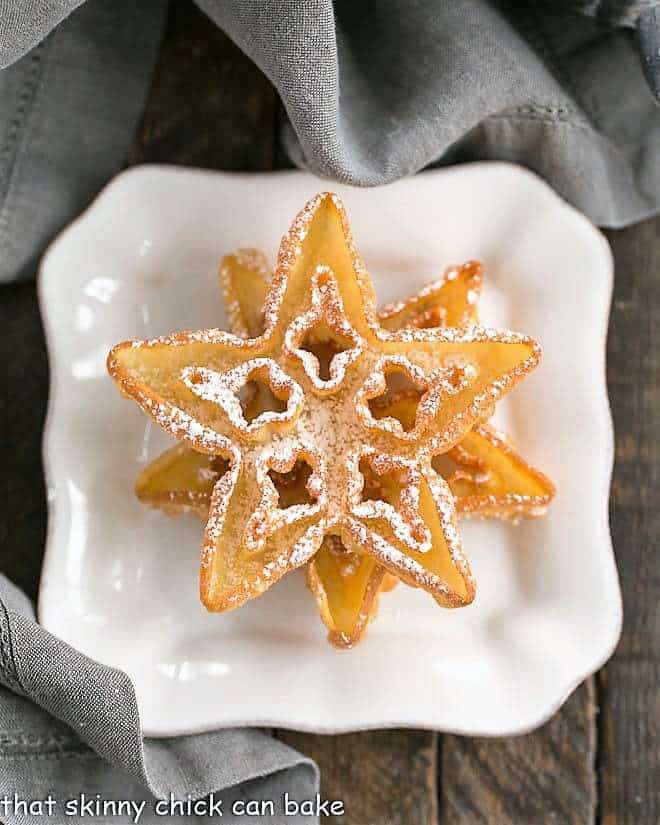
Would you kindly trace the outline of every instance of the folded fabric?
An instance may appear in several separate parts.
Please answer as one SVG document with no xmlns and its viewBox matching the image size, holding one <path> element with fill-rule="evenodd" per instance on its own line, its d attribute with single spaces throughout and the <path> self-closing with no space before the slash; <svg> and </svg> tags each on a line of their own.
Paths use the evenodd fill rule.
<svg viewBox="0 0 660 825">
<path fill-rule="evenodd" d="M 409 4 L 380 0 L 358 3 L 347 0 L 197 0 L 199 4 L 266 73 L 278 89 L 290 120 L 283 124 L 283 142 L 294 162 L 325 177 L 362 186 L 386 183 L 436 163 L 486 159 L 510 160 L 532 168 L 598 224 L 620 227 L 657 212 L 660 200 L 660 12 L 657 2 L 596 0 L 527 4 L 465 0 L 442 4 L 429 0 Z M 0 79 L 0 281 L 34 275 L 36 260 L 50 238 L 87 204 L 100 185 L 121 167 L 145 100 L 167 7 L 165 0 L 83 4 L 78 0 L 0 0 L 0 67 Z"/>
<path fill-rule="evenodd" d="M 484 159 L 508 159 L 531 167 L 597 223 L 617 227 L 655 213 L 660 205 L 660 16 L 658 3 L 615 0 L 525 4 L 476 0 L 397 2 L 390 0 L 197 0 L 199 6 L 257 63 L 277 87 L 289 119 L 282 126 L 284 143 L 294 162 L 328 178 L 366 187 L 386 183 L 433 164 Z M 73 0 L 0 0 L 0 79 L 0 282 L 33 276 L 39 256 L 54 234 L 69 222 L 123 164 L 145 103 L 167 11 L 167 0 L 84 2 Z M 145 800 L 171 792 L 196 798 L 217 790 L 227 797 L 272 798 L 287 790 L 300 798 L 312 797 L 318 785 L 315 766 L 273 738 L 254 730 L 221 731 L 201 736 L 143 742 L 133 687 L 126 675 L 95 663 L 47 633 L 35 622 L 31 605 L 6 579 L 0 580 L 0 792 L 35 797 L 46 791 L 69 798 L 81 791 Z M 37 821 L 3 812 L 7 823 Z"/>
<path fill-rule="evenodd" d="M 642 66 L 649 84 L 656 99 L 660 101 L 660 5 L 653 4 L 641 11 L 637 24 L 637 28 L 642 58 Z"/>
<path fill-rule="evenodd" d="M 167 0 L 114 0 L 85 4 L 22 59 L 0 72 L 0 282 L 34 276 L 38 258 L 54 235 L 84 208 L 101 188 L 125 163 L 127 151 L 142 113 L 164 27 Z M 80 0 L 0 0 L 0 67 L 15 58 L 39 40 L 69 10 L 77 6 Z"/>
<path fill-rule="evenodd" d="M 284 127 L 286 147 L 295 162 L 324 176 L 357 185 L 379 185 L 412 173 L 435 161 L 498 159 L 521 163 L 543 176 L 565 197 L 599 224 L 616 227 L 653 214 L 660 203 L 660 108 L 644 78 L 642 62 L 654 77 L 652 54 L 639 59 L 633 29 L 611 28 L 611 24 L 636 26 L 644 8 L 642 44 L 649 49 L 659 24 L 648 3 L 492 3 L 485 0 L 460 0 L 442 4 L 429 0 L 408 4 L 384 1 L 318 0 L 309 3 L 197 0 L 267 74 L 280 92 L 291 123 Z"/>
<path fill-rule="evenodd" d="M 85 793 L 88 798 L 100 793 L 102 800 L 146 802 L 140 823 L 180 821 L 175 817 L 156 817 L 155 798 L 201 799 L 212 793 L 223 802 L 223 822 L 245 822 L 245 817 L 230 815 L 234 799 L 273 800 L 278 814 L 259 819 L 266 824 L 316 822 L 310 817 L 283 816 L 280 802 L 286 791 L 293 800 L 313 799 L 319 788 L 316 765 L 276 739 L 256 729 L 223 730 L 201 735 L 155 740 L 142 740 L 137 703 L 132 685 L 125 673 L 96 663 L 45 631 L 35 620 L 32 605 L 4 576 L 0 576 L 0 685 L 0 759 L 0 795 L 27 801 L 42 800 L 50 793 L 60 805 L 47 820 L 55 825 L 73 820 L 65 815 L 64 803 Z M 38 817 L 24 816 L 13 807 L 0 811 L 0 820 L 8 824 L 44 821 Z M 207 818 L 181 817 L 185 822 L 207 822 Z"/>
</svg>

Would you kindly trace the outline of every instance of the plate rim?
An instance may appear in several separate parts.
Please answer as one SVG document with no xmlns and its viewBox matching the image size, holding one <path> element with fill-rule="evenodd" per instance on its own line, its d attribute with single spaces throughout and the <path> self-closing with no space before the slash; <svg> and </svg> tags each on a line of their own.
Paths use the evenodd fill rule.
<svg viewBox="0 0 660 825">
<path fill-rule="evenodd" d="M 321 724 L 296 722 L 291 713 L 271 714 L 263 718 L 247 720 L 240 715 L 217 722 L 195 724 L 143 725 L 140 718 L 143 735 L 154 738 L 197 734 L 221 728 L 250 727 L 273 727 L 323 734 L 338 734 L 356 731 L 402 727 L 414 729 L 429 729 L 452 734 L 489 737 L 521 735 L 534 730 L 549 720 L 582 682 L 602 667 L 617 647 L 622 630 L 623 604 L 616 559 L 609 522 L 609 502 L 615 454 L 614 430 L 606 376 L 607 338 L 613 290 L 614 264 L 610 246 L 603 233 L 536 174 L 516 164 L 499 161 L 479 161 L 420 172 L 419 176 L 451 176 L 502 170 L 525 178 L 587 229 L 597 241 L 603 256 L 603 308 L 599 333 L 601 377 L 599 383 L 600 409 L 605 427 L 604 456 L 607 472 L 602 475 L 601 508 L 602 555 L 614 597 L 607 604 L 611 630 L 607 641 L 578 673 L 554 693 L 555 699 L 536 714 L 516 725 L 492 725 L 490 729 L 462 724 L 448 726 L 429 718 L 429 714 L 410 715 L 395 713 L 359 723 L 338 724 L 334 723 Z M 60 232 L 49 245 L 40 262 L 37 279 L 37 295 L 49 362 L 49 396 L 42 438 L 42 459 L 48 510 L 46 534 L 37 605 L 38 621 L 43 624 L 49 587 L 57 563 L 53 534 L 58 505 L 55 461 L 52 446 L 56 429 L 56 416 L 60 392 L 58 375 L 61 359 L 57 357 L 58 338 L 53 317 L 48 308 L 48 296 L 54 276 L 50 263 L 59 251 L 126 183 L 140 177 L 201 178 L 255 179 L 261 177 L 316 177 L 298 169 L 256 173 L 249 172 L 216 170 L 156 163 L 149 163 L 127 168 L 110 180 L 83 211 Z M 318 178 L 320 189 L 332 189 L 333 182 Z M 384 186 L 397 186 L 397 181 Z"/>
</svg>

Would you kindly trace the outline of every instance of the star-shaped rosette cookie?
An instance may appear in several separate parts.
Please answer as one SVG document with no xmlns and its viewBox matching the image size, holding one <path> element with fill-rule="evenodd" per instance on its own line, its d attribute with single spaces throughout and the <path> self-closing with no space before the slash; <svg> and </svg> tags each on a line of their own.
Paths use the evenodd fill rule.
<svg viewBox="0 0 660 825">
<path fill-rule="evenodd" d="M 377 320 L 373 287 L 352 242 L 344 209 L 334 195 L 314 197 L 297 218 L 281 244 L 275 276 L 265 303 L 263 335 L 245 340 L 216 328 L 117 345 L 110 354 L 107 366 L 124 393 L 134 398 L 159 425 L 200 452 L 226 459 L 230 467 L 213 487 L 202 556 L 200 597 L 210 610 L 228 610 L 259 594 L 288 571 L 312 561 L 326 535 L 361 559 L 365 557 L 407 582 L 429 591 L 441 605 L 460 606 L 473 600 L 474 586 L 456 527 L 456 509 L 448 485 L 431 465 L 433 453 L 451 449 L 489 409 L 539 362 L 539 347 L 526 336 L 479 327 L 388 331 Z M 406 390 L 415 414 L 403 422 L 390 413 L 387 397 Z M 304 494 L 292 502 L 283 500 L 281 477 L 304 474 Z M 253 418 L 251 408 L 256 393 L 270 402 Z"/>
<path fill-rule="evenodd" d="M 545 476 L 525 462 L 506 439 L 484 424 L 478 424 L 450 451 L 433 459 L 433 466 L 449 483 L 459 515 L 476 515 L 488 518 L 515 518 L 543 515 L 554 492 L 553 485 Z M 316 598 L 320 614 L 329 631 L 329 642 L 341 647 L 351 647 L 361 638 L 376 611 L 379 592 L 392 589 L 400 580 L 387 572 L 370 557 L 347 550 L 336 537 L 328 535 L 306 569 L 308 583 Z M 206 520 L 213 486 L 229 466 L 223 459 L 198 453 L 183 441 L 153 461 L 141 472 L 136 482 L 136 494 L 141 501 L 173 515 L 191 511 Z M 482 286 L 482 268 L 478 262 L 472 262 L 448 268 L 441 277 L 405 299 L 381 308 L 378 313 L 379 323 L 389 329 L 474 325 L 478 320 L 478 302 Z M 272 275 L 265 256 L 256 250 L 247 249 L 225 256 L 220 267 L 220 283 L 232 330 L 243 337 L 257 337 L 263 333 L 264 322 L 263 307 Z M 275 482 L 281 499 L 290 502 L 303 494 L 306 479 L 303 473 L 292 472 L 278 477 Z M 405 397 L 392 400 L 393 409 L 408 405 L 412 409 L 399 413 L 404 420 L 411 418 L 414 405 Z M 259 413 L 261 400 L 257 392 L 252 400 L 253 416 Z"/>
</svg>

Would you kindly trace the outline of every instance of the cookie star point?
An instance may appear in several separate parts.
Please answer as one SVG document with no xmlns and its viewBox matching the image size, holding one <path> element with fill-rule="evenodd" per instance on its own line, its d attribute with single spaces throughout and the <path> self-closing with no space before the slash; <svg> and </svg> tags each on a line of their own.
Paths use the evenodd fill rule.
<svg viewBox="0 0 660 825">
<path fill-rule="evenodd" d="M 244 318 L 248 341 L 216 330 L 182 333 L 113 349 L 109 365 L 112 376 L 159 424 L 198 451 L 223 454 L 230 468 L 215 484 L 210 499 L 200 582 L 202 599 L 210 610 L 228 610 L 261 593 L 289 570 L 310 562 L 313 567 L 328 535 L 339 536 L 349 552 L 370 559 L 368 575 L 362 576 L 364 598 L 375 592 L 373 583 L 385 568 L 431 592 L 440 603 L 450 606 L 470 603 L 475 589 L 456 528 L 456 513 L 450 489 L 430 466 L 431 450 L 447 449 L 469 430 L 477 418 L 535 364 L 532 339 L 476 328 L 459 331 L 427 329 L 423 323 L 405 332 L 387 331 L 377 321 L 373 288 L 351 238 L 346 215 L 338 198 L 326 193 L 313 198 L 294 221 L 281 246 L 275 276 L 265 298 L 263 313 Z M 377 416 L 369 425 L 366 410 L 378 370 L 383 374 L 393 366 L 404 367 L 421 390 L 411 428 L 379 425 Z M 383 507 L 356 509 L 350 495 L 361 475 L 360 460 L 368 453 L 377 462 L 409 468 L 383 492 Z M 311 465 L 310 502 L 280 508 L 269 473 L 282 467 L 282 455 L 288 468 L 301 458 Z M 254 269 L 254 262 L 245 257 L 223 263 L 225 295 L 233 290 L 236 307 L 243 301 L 231 268 Z M 446 279 L 479 290 L 480 269 L 474 266 Z M 252 399 L 239 397 L 247 384 L 260 383 Z M 370 614 L 361 606 L 356 618 Z"/>
</svg>

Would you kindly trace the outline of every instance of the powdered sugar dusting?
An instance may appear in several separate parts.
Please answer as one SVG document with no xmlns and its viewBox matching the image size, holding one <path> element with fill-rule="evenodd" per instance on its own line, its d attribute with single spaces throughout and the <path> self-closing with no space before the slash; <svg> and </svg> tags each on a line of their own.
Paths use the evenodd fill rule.
<svg viewBox="0 0 660 825">
<path fill-rule="evenodd" d="M 283 371 L 275 361 L 265 358 L 256 358 L 245 362 L 230 370 L 222 373 L 202 367 L 186 367 L 181 374 L 181 380 L 196 396 L 206 401 L 219 405 L 223 409 L 232 425 L 241 432 L 254 433 L 269 424 L 291 422 L 302 404 L 303 395 L 301 387 Z M 255 378 L 263 380 L 277 397 L 286 401 L 286 410 L 282 412 L 264 411 L 250 422 L 245 419 L 239 397 L 239 392 L 247 383 Z"/>
<path fill-rule="evenodd" d="M 188 365 L 180 356 L 170 376 L 166 364 L 159 368 L 157 387 L 178 384 L 177 406 L 158 396 L 149 383 L 149 366 L 125 372 L 121 364 L 113 374 L 159 424 L 201 451 L 231 456 L 231 469 L 216 482 L 212 495 L 203 551 L 202 596 L 210 610 L 230 609 L 261 593 L 288 570 L 310 561 L 327 533 L 349 536 L 352 550 L 364 553 L 452 606 L 468 603 L 474 594 L 471 576 L 461 550 L 452 495 L 447 485 L 431 470 L 429 448 L 436 451 L 450 447 L 496 399 L 535 365 L 539 350 L 531 339 L 505 330 L 441 328 L 416 328 L 390 333 L 377 323 L 373 288 L 352 240 L 344 208 L 336 196 L 324 194 L 312 199 L 296 219 L 281 244 L 276 273 L 264 307 L 264 335 L 246 341 L 219 330 L 202 330 L 134 343 L 134 349 L 202 344 Z M 321 262 L 308 274 L 298 265 L 295 295 L 302 294 L 297 308 L 286 304 L 289 274 L 300 260 L 318 261 L 318 250 L 308 249 L 317 233 L 308 232 L 318 209 L 330 204 L 326 219 L 339 221 L 353 272 L 333 272 Z M 374 419 L 367 402 L 385 390 L 387 372 L 401 369 L 420 390 L 414 424 L 409 432 L 392 416 Z M 449 583 L 427 569 L 424 559 L 434 552 L 434 533 L 421 517 L 420 492 L 425 484 L 431 491 L 441 535 L 438 540 L 447 550 L 465 585 L 465 592 L 453 590 Z M 474 345 L 525 344 L 531 354 L 494 380 L 485 380 L 473 355 Z M 306 487 L 313 501 L 282 507 L 269 472 L 287 472 L 301 455 L 314 468 Z M 328 379 L 322 378 L 317 357 L 302 346 L 304 337 L 314 333 L 320 324 L 350 344 L 331 358 Z M 238 395 L 247 382 L 258 377 L 286 407 L 283 412 L 264 408 L 248 422 Z M 367 454 L 377 478 L 394 474 L 379 496 L 363 501 L 360 461 Z M 221 434 L 195 417 L 205 405 L 218 406 L 228 425 Z M 459 268 L 445 274 L 447 284 L 459 277 Z M 232 368 L 218 369 L 217 364 L 232 362 Z M 439 423 L 443 409 L 452 413 Z"/>
<path fill-rule="evenodd" d="M 332 272 L 328 267 L 318 266 L 311 279 L 311 309 L 293 321 L 286 331 L 284 341 L 284 351 L 291 357 L 300 361 L 309 380 L 316 389 L 323 392 L 329 392 L 336 389 L 344 379 L 346 368 L 360 356 L 365 346 L 365 341 L 355 331 L 346 317 L 343 303 Z M 330 362 L 328 379 L 321 379 L 319 361 L 313 353 L 301 347 L 306 335 L 323 322 L 329 329 L 352 343 L 352 347 L 336 354 Z"/>
</svg>

